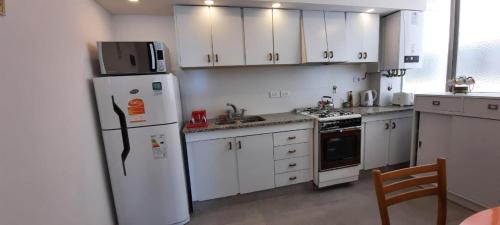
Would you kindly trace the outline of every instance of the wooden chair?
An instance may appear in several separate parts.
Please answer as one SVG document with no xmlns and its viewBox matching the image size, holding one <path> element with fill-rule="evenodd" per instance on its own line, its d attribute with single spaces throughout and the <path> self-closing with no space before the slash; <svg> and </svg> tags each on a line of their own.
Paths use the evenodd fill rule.
<svg viewBox="0 0 500 225">
<path fill-rule="evenodd" d="M 413 167 L 398 170 L 384 173 L 379 170 L 373 170 L 373 180 L 377 196 L 382 225 L 390 225 L 390 222 L 388 212 L 388 207 L 395 204 L 414 199 L 432 195 L 438 195 L 438 212 L 437 225 L 446 225 L 447 205 L 447 194 L 446 171 L 446 161 L 442 158 L 438 158 L 436 164 Z M 425 188 L 420 187 L 416 190 L 412 190 L 402 193 L 397 193 L 387 197 L 386 194 L 405 189 L 419 186 L 425 184 Z M 421 174 L 430 172 L 437 172 L 437 174 L 408 178 L 413 175 Z M 404 178 L 403 180 L 399 180 L 390 184 L 384 185 L 384 181 L 392 180 Z M 426 184 L 438 184 L 436 185 L 426 185 Z"/>
</svg>

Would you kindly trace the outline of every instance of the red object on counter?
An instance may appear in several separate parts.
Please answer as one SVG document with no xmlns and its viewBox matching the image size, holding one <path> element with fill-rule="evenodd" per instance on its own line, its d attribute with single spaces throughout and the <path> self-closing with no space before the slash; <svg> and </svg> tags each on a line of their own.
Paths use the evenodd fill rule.
<svg viewBox="0 0 500 225">
<path fill-rule="evenodd" d="M 196 110 L 192 112 L 192 117 L 190 121 L 187 126 L 187 128 L 203 128 L 208 126 L 206 110 Z"/>
</svg>

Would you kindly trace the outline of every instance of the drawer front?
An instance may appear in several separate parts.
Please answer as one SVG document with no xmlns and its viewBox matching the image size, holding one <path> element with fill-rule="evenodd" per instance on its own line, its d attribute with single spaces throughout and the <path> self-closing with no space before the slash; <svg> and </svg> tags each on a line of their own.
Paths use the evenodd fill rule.
<svg viewBox="0 0 500 225">
<path fill-rule="evenodd" d="M 276 133 L 273 134 L 274 140 L 274 146 L 278 146 L 294 144 L 301 143 L 311 142 L 312 144 L 312 129 L 308 129 L 306 130 L 300 130 L 284 132 Z"/>
<path fill-rule="evenodd" d="M 279 160 L 286 159 L 311 155 L 312 149 L 312 143 L 302 143 L 298 144 L 294 144 L 290 145 L 280 146 L 274 148 L 274 158 L 275 160 Z"/>
<path fill-rule="evenodd" d="M 275 161 L 275 172 L 276 174 L 294 171 L 306 169 L 310 169 L 310 157 L 308 156 L 304 156 L 302 157 L 301 157 L 286 159 Z"/>
<path fill-rule="evenodd" d="M 430 97 L 424 96 L 426 97 L 417 97 L 415 100 L 415 107 L 417 111 L 431 111 L 444 112 L 442 111 L 451 112 L 462 112 L 463 108 L 462 102 L 462 98 L 448 97 Z"/>
<path fill-rule="evenodd" d="M 306 182 L 311 180 L 311 172 L 308 168 L 308 170 L 303 170 L 292 172 L 284 173 L 275 175 L 275 179 L 276 187 L 286 186 L 289 185 Z"/>
<path fill-rule="evenodd" d="M 466 98 L 464 101 L 464 113 L 469 116 L 485 118 L 494 119 L 500 119 L 500 100 L 488 99 L 472 99 Z"/>
</svg>

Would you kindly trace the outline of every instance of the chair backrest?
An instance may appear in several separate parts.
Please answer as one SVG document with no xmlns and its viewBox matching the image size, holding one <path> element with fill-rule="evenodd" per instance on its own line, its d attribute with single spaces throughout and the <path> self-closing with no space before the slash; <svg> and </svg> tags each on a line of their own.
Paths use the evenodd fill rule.
<svg viewBox="0 0 500 225">
<path fill-rule="evenodd" d="M 446 164 L 445 158 L 438 158 L 436 164 L 412 167 L 384 173 L 379 170 L 373 170 L 373 178 L 378 202 L 382 225 L 390 225 L 390 222 L 388 212 L 388 207 L 395 204 L 414 199 L 432 195 L 438 195 L 438 212 L 437 225 L 446 225 L 447 203 Z M 414 187 L 419 187 L 403 193 L 397 193 L 386 197 L 386 194 Z M 432 172 L 437 172 L 437 174 L 420 176 L 413 176 L 419 174 L 429 173 Z M 398 180 L 384 186 L 384 182 L 390 180 L 394 180 Z M 437 184 L 435 185 L 428 185 L 430 184 Z"/>
</svg>

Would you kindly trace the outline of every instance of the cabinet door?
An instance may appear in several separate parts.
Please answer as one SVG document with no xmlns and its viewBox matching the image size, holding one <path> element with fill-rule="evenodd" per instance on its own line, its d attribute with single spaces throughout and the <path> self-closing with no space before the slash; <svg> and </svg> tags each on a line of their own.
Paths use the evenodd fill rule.
<svg viewBox="0 0 500 225">
<path fill-rule="evenodd" d="M 305 62 L 309 63 L 320 62 L 328 62 L 327 50 L 328 50 L 326 33 L 324 11 L 303 11 L 303 30 Z"/>
<path fill-rule="evenodd" d="M 364 169 L 370 169 L 379 167 L 386 166 L 388 162 L 390 127 L 390 121 L 379 121 L 369 122 L 365 123 L 365 130 L 364 137 L 365 135 L 364 154 Z"/>
<path fill-rule="evenodd" d="M 363 55 L 364 49 L 363 44 L 364 36 L 363 38 L 364 33 L 363 31 L 364 27 L 363 18 L 363 13 L 346 13 L 346 27 L 347 49 L 347 58 L 349 62 L 363 62 Z"/>
<path fill-rule="evenodd" d="M 419 118 L 418 142 L 417 147 L 417 165 L 431 164 L 435 163 L 438 157 L 447 157 L 446 151 L 449 149 L 451 124 L 452 116 L 438 114 L 428 113 L 422 113 L 421 111 Z"/>
<path fill-rule="evenodd" d="M 363 30 L 363 48 L 366 53 L 366 58 L 364 58 L 364 62 L 378 62 L 379 52 L 379 38 L 380 16 L 377 14 L 368 14 L 364 13 L 366 14 L 362 14 Z"/>
<path fill-rule="evenodd" d="M 402 118 L 391 120 L 391 126 L 389 150 L 389 165 L 393 165 L 410 161 L 411 141 L 412 117 Z"/>
<path fill-rule="evenodd" d="M 246 65 L 258 65 L 273 64 L 274 54 L 273 48 L 272 13 L 272 9 L 243 8 L 245 45 Z"/>
<path fill-rule="evenodd" d="M 209 7 L 203 6 L 175 6 L 175 18 L 179 60 L 181 67 L 205 67 L 213 65 L 212 50 L 211 29 Z"/>
<path fill-rule="evenodd" d="M 239 192 L 243 194 L 256 191 L 274 188 L 274 168 L 273 143 L 272 134 L 265 134 L 261 135 L 249 136 L 236 138 L 237 153 L 239 181 Z"/>
<path fill-rule="evenodd" d="M 301 44 L 300 21 L 300 10 L 295 10 L 273 9 L 273 26 L 274 48 L 274 60 L 275 64 L 300 64 L 301 60 Z"/>
<path fill-rule="evenodd" d="M 447 163 L 448 185 L 448 190 L 453 193 L 471 201 L 482 205 L 488 208 L 495 207 L 500 205 L 500 175 L 499 170 L 500 166 L 499 162 L 500 158 L 500 145 L 498 132 L 500 128 L 500 121 L 457 116 L 453 118 L 453 123 L 451 131 L 451 143 L 449 155 Z"/>
<path fill-rule="evenodd" d="M 222 197 L 234 195 L 238 194 L 238 185 L 237 168 L 235 148 L 234 138 L 229 138 L 225 139 L 220 139 L 190 143 L 188 152 L 189 154 L 191 181 L 191 185 L 193 189 L 193 199 L 200 201 Z"/>
<path fill-rule="evenodd" d="M 222 7 L 211 7 L 210 13 L 212 24 L 213 50 L 213 54 L 214 66 L 225 66 L 244 65 L 244 57 L 243 30 L 242 13 L 240 8 Z"/>
<path fill-rule="evenodd" d="M 328 42 L 328 57 L 330 62 L 343 62 L 347 61 L 348 55 L 346 43 L 346 16 L 344 12 L 325 12 L 325 16 L 326 30 Z"/>
</svg>

